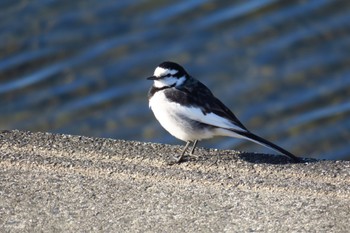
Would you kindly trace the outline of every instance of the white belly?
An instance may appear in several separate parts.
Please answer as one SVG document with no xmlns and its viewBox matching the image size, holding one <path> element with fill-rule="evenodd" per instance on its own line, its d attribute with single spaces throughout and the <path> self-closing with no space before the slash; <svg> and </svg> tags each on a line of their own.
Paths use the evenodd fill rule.
<svg viewBox="0 0 350 233">
<path fill-rule="evenodd" d="M 216 130 L 206 127 L 202 127 L 195 121 L 190 119 L 191 111 L 190 113 L 191 108 L 188 108 L 188 111 L 183 111 L 184 107 L 178 104 L 173 102 L 169 102 L 161 90 L 153 95 L 149 102 L 149 105 L 153 112 L 156 118 L 162 126 L 164 128 L 172 135 L 177 138 L 184 141 L 191 141 L 205 139 L 215 136 L 212 132 Z M 178 110 L 181 109 L 181 111 Z"/>
</svg>

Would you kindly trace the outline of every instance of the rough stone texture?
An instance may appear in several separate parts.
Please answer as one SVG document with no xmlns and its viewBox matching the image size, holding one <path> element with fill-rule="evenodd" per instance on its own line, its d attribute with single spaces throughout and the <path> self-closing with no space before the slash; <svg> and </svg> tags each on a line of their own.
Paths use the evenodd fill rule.
<svg viewBox="0 0 350 233">
<path fill-rule="evenodd" d="M 291 164 L 286 157 L 217 150 L 197 149 L 196 154 L 199 158 L 189 158 L 184 162 L 170 166 L 167 162 L 171 156 L 180 152 L 180 146 L 174 146 L 158 144 L 45 133 L 36 133 L 16 131 L 1 131 L 0 139 L 0 232 L 200 232 L 348 232 L 350 225 L 350 161 L 318 161 L 312 160 L 299 164 Z"/>
</svg>

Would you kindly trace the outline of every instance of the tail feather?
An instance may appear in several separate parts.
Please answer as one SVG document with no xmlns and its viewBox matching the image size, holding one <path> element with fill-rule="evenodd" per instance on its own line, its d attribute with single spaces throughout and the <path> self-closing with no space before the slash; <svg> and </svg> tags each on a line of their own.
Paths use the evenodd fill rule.
<svg viewBox="0 0 350 233">
<path fill-rule="evenodd" d="M 238 131 L 234 130 L 235 133 L 249 140 L 264 146 L 271 149 L 275 150 L 277 152 L 281 153 L 290 158 L 294 161 L 296 162 L 300 162 L 301 161 L 300 158 L 297 157 L 291 153 L 280 147 L 271 142 L 252 133 L 248 131 Z"/>
</svg>

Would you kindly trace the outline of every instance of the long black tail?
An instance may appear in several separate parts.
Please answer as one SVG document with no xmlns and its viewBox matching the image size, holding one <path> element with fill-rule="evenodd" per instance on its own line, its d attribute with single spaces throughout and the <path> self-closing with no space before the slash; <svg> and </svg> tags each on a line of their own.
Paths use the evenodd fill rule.
<svg viewBox="0 0 350 233">
<path fill-rule="evenodd" d="M 301 162 L 301 159 L 297 157 L 291 153 L 267 140 L 256 135 L 248 131 L 238 131 L 234 130 L 234 132 L 240 135 L 249 140 L 264 146 L 274 150 L 285 155 L 286 156 L 290 158 L 294 161 L 297 162 Z"/>
</svg>

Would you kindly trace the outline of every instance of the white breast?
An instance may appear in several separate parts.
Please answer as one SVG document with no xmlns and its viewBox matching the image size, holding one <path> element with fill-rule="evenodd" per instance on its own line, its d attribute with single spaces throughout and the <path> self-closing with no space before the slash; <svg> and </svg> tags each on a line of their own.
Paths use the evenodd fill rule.
<svg viewBox="0 0 350 233">
<path fill-rule="evenodd" d="M 177 138 L 184 141 L 190 141 L 206 139 L 216 136 L 233 136 L 231 131 L 225 129 L 234 129 L 239 127 L 235 126 L 230 121 L 215 114 L 211 113 L 204 114 L 199 108 L 189 107 L 183 106 L 177 103 L 169 101 L 166 97 L 163 91 L 158 91 L 154 95 L 150 100 L 149 105 L 155 116 L 162 126 L 164 128 L 171 134 Z M 214 127 L 201 127 L 198 122 L 209 125 L 216 126 Z"/>
<path fill-rule="evenodd" d="M 206 129 L 202 129 L 194 128 L 193 126 L 186 116 L 191 113 L 189 112 L 186 113 L 181 105 L 170 101 L 165 97 L 163 90 L 155 93 L 148 103 L 153 112 L 156 118 L 162 126 L 164 128 L 171 134 L 175 137 L 181 140 L 186 141 L 190 141 L 199 140 L 213 137 L 212 133 Z"/>
</svg>

